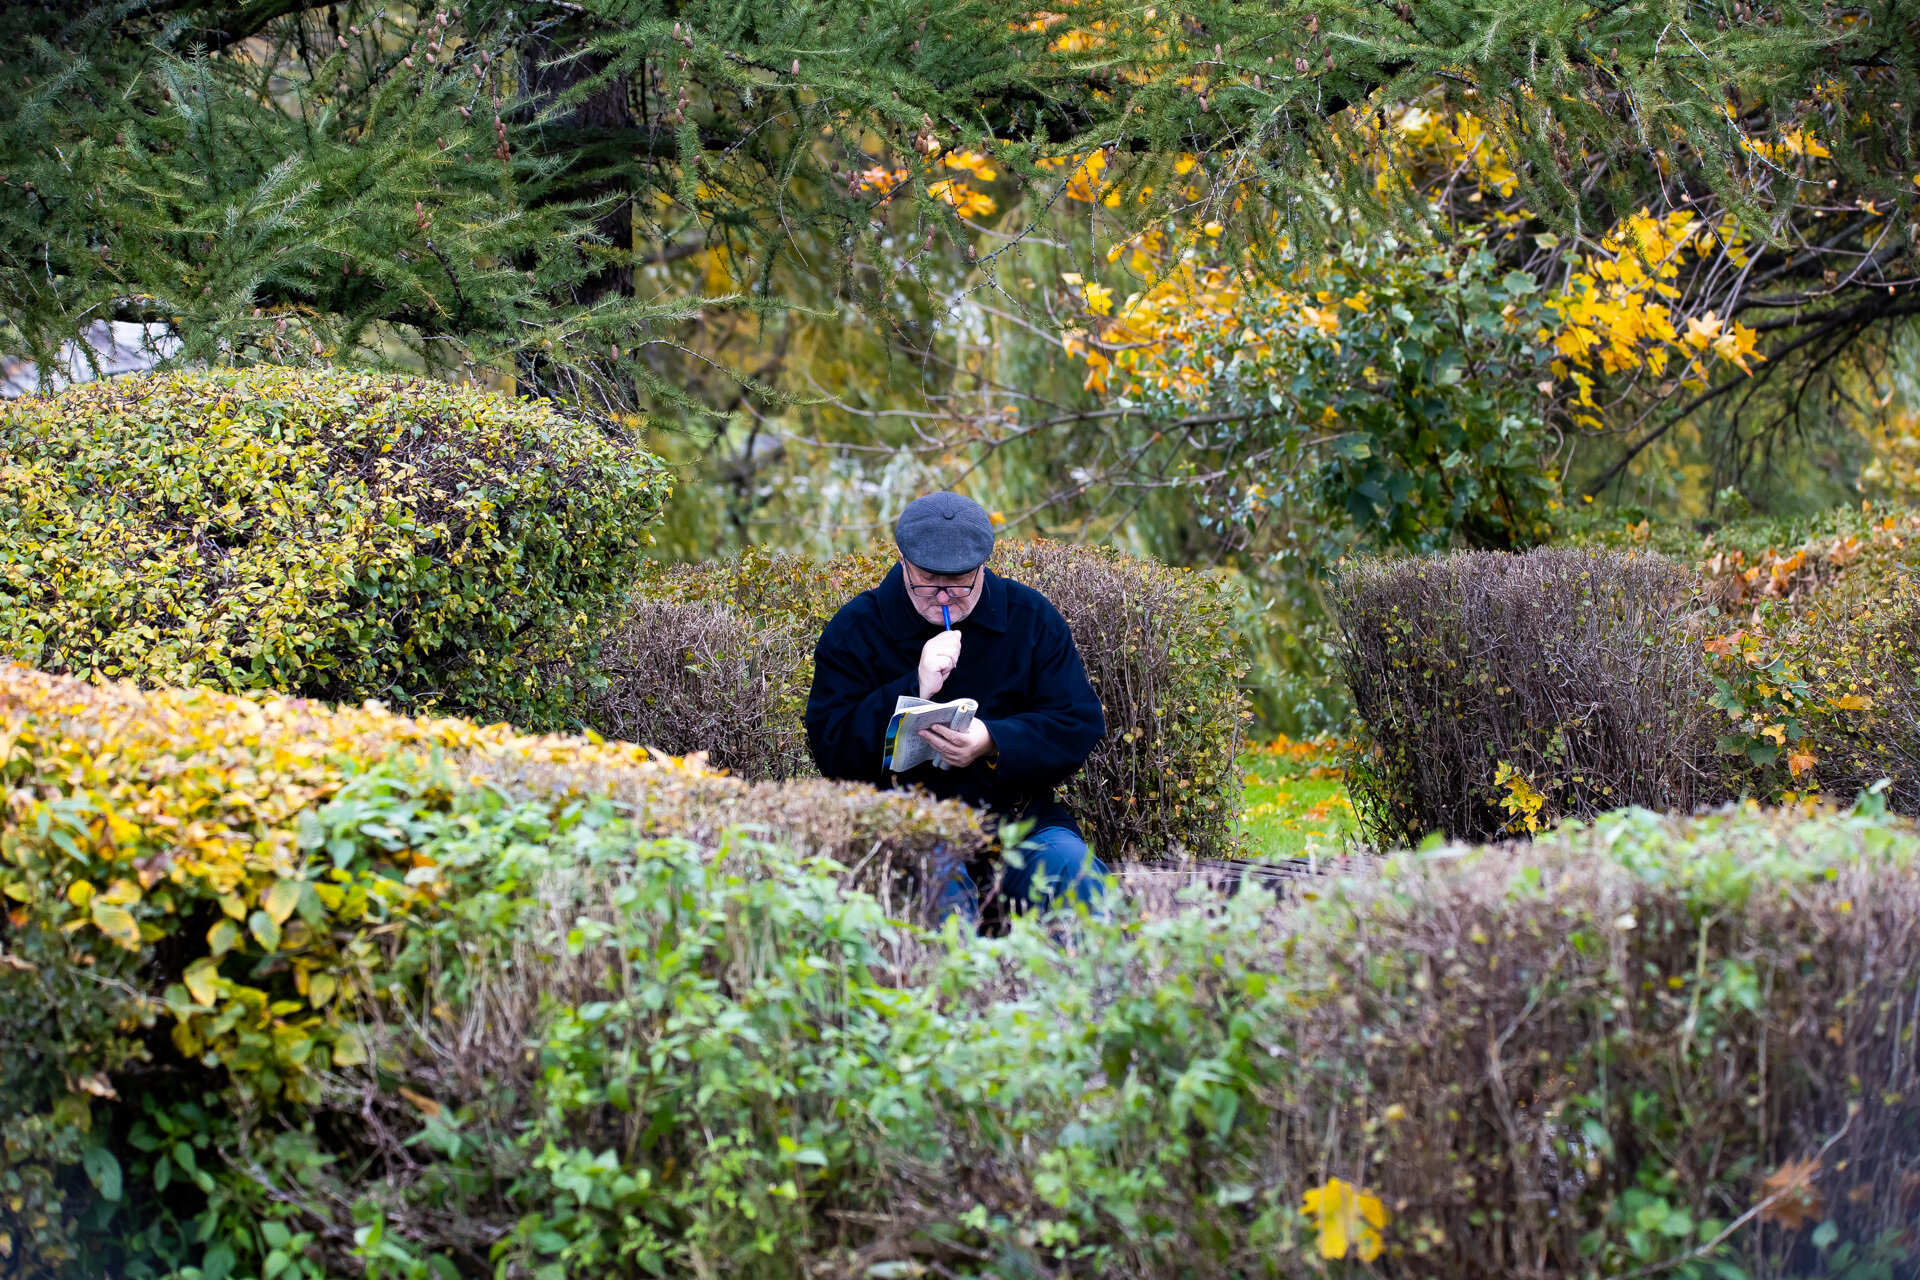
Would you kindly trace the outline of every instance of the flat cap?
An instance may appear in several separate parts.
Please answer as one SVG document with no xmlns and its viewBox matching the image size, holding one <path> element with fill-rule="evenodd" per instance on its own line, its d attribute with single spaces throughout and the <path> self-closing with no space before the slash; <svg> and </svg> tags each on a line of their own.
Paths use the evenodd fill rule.
<svg viewBox="0 0 1920 1280">
<path fill-rule="evenodd" d="M 918 497 L 906 507 L 895 524 L 895 541 L 905 561 L 931 574 L 950 575 L 968 573 L 983 564 L 991 555 L 995 540 L 992 523 L 986 511 L 974 500 L 952 492 L 938 492 Z"/>
</svg>

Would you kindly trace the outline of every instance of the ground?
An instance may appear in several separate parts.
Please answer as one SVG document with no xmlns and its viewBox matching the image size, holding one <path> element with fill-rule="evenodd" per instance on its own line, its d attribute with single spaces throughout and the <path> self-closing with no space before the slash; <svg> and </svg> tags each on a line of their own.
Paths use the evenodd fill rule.
<svg viewBox="0 0 1920 1280">
<path fill-rule="evenodd" d="M 1241 822 L 1248 856 L 1275 859 L 1336 851 L 1354 828 L 1354 816 L 1339 763 L 1340 742 L 1328 739 L 1297 741 L 1283 737 L 1250 747 L 1239 759 L 1246 784 Z"/>
</svg>

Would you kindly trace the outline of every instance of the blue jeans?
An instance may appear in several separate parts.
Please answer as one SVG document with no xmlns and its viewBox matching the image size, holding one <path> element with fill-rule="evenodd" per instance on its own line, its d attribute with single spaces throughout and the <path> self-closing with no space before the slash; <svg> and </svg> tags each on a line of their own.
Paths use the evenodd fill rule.
<svg viewBox="0 0 1920 1280">
<path fill-rule="evenodd" d="M 1068 904 L 1068 894 L 1091 907 L 1097 907 L 1104 890 L 1107 867 L 1093 855 L 1082 837 L 1070 827 L 1050 826 L 1036 830 L 1003 857 L 1006 869 L 1001 887 L 1017 911 L 1036 904 L 1045 911 Z M 964 864 L 957 864 L 935 899 L 933 917 L 937 924 L 957 913 L 970 923 L 978 923 L 980 912 L 979 892 Z"/>
</svg>

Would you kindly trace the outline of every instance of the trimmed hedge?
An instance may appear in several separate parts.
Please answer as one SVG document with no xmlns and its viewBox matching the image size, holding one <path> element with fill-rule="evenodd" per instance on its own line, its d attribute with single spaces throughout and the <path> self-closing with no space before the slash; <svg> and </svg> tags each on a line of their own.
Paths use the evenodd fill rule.
<svg viewBox="0 0 1920 1280">
<path fill-rule="evenodd" d="M 63 758 L 14 779 L 35 807 L 7 811 L 6 846 L 53 873 L 10 922 L 0 980 L 0 1078 L 19 1107 L 0 1150 L 0 1218 L 16 1273 L 51 1276 L 396 1277 L 1243 1275 L 1507 1276 L 1909 1274 L 1920 1220 L 1920 946 L 1920 832 L 1881 813 L 1737 810 L 1686 821 L 1632 810 L 1505 849 L 1443 848 L 1349 868 L 1287 904 L 1254 890 L 1066 930 L 1021 917 L 1006 938 L 917 939 L 831 863 L 722 829 L 699 841 L 653 839 L 631 804 L 588 790 L 558 803 L 540 778 L 632 768 L 624 749 L 385 720 L 400 731 L 484 738 L 460 768 L 427 775 L 407 752 L 370 766 L 290 819 L 314 865 L 411 867 L 364 946 L 352 993 L 327 1001 L 362 1051 L 305 1068 L 304 1101 L 259 1087 L 260 1067 L 237 1057 L 187 1060 L 141 1030 L 203 1007 L 177 967 L 199 944 L 184 920 L 136 953 L 120 949 L 58 888 L 83 868 L 37 831 L 41 813 L 76 813 L 87 773 Z M 130 708 L 72 684 L 15 674 L 9 715 L 83 740 Z M 213 993 L 263 981 L 289 993 L 301 951 L 284 945 L 223 971 Z M 207 696 L 109 694 L 189 725 Z M 139 923 L 167 920 L 150 899 L 194 880 L 169 871 L 135 907 Z M 507 788 L 462 779 L 471 759 L 495 762 Z M 243 1005 L 240 1036 L 290 1012 Z M 179 755 L 218 770 L 213 748 L 190 735 Z M 257 755 L 233 750 L 236 786 Z"/>
<path fill-rule="evenodd" d="M 1707 534 L 1644 523 L 1589 533 L 1591 540 L 1655 545 L 1701 571 L 1708 608 L 1702 638 L 1713 687 L 1701 715 L 1713 727 L 1724 770 L 1741 787 L 1762 798 L 1790 800 L 1815 791 L 1845 800 L 1868 788 L 1881 788 L 1886 803 L 1897 811 L 1920 815 L 1920 595 L 1914 576 L 1920 565 L 1920 510 L 1863 503 L 1798 520 L 1741 520 Z"/>
<path fill-rule="evenodd" d="M 556 690 L 539 680 L 538 664 L 576 648 L 581 634 L 631 580 L 668 487 L 662 464 L 633 445 L 563 416 L 543 401 L 514 401 L 458 385 L 340 371 L 268 367 L 118 378 L 0 406 L 0 651 L 42 668 L 94 678 L 288 692 L 349 702 L 375 696 L 408 707 L 452 707 L 528 723 L 553 723 Z"/>
<path fill-rule="evenodd" d="M 1337 580 L 1333 593 L 1343 636 L 1342 666 L 1369 744 L 1348 772 L 1359 817 L 1383 847 L 1404 847 L 1437 830 L 1452 838 L 1487 839 L 1540 829 L 1565 816 L 1586 817 L 1628 804 L 1680 813 L 1721 801 L 1734 789 L 1717 754 L 1711 684 L 1701 644 L 1709 621 L 1697 576 L 1657 554 L 1545 547 L 1522 554 L 1476 552 L 1355 564 Z"/>
<path fill-rule="evenodd" d="M 387 953 L 449 906 L 448 870 L 462 836 L 503 810 L 513 821 L 495 835 L 571 848 L 568 833 L 614 813 L 634 841 L 670 834 L 707 842 L 740 825 L 839 864 L 900 915 L 915 915 L 933 857 L 970 857 L 987 846 L 976 815 L 964 806 L 823 781 L 751 785 L 622 744 L 522 734 L 454 719 L 412 720 L 375 709 L 333 711 L 300 699 L 261 702 L 204 690 L 139 692 L 127 681 L 100 686 L 0 663 L 0 775 L 9 801 L 0 819 L 0 893 L 11 912 L 0 932 L 0 1219 L 0 1257 L 27 1247 L 38 1275 L 84 1257 L 97 1222 L 73 1198 L 84 1182 L 103 1193 L 155 1176 L 153 1160 L 103 1147 L 183 1125 L 207 1124 L 206 1097 L 247 1109 L 317 1105 L 340 1070 L 368 1061 L 357 1012 L 387 989 Z M 169 1166 L 188 1186 L 203 1185 L 188 1154 Z"/>
<path fill-rule="evenodd" d="M 1373 744 L 1351 769 L 1350 785 L 1374 836 L 1385 844 L 1413 841 L 1431 829 L 1468 837 L 1537 829 L 1564 815 L 1590 815 L 1622 799 L 1678 811 L 1741 793 L 1780 803 L 1819 793 L 1844 801 L 1873 788 L 1898 812 L 1920 815 L 1920 512 L 1863 505 L 1800 521 L 1743 521 L 1707 535 L 1644 523 L 1590 533 L 1585 548 L 1374 563 L 1354 568 L 1335 592 L 1346 625 L 1344 665 Z M 1587 607 L 1601 595 L 1614 600 L 1612 610 Z"/>
<path fill-rule="evenodd" d="M 1107 861 L 1176 859 L 1230 850 L 1241 784 L 1235 760 L 1248 714 L 1238 682 L 1247 670 L 1226 584 L 1213 576 L 1172 568 L 1112 549 L 1038 541 L 1001 543 L 989 567 L 1044 593 L 1067 621 L 1106 716 L 1108 732 L 1063 794 L 1096 850 Z M 827 621 L 847 599 L 880 581 L 897 558 L 891 549 L 850 554 L 823 561 L 753 549 L 727 562 L 650 567 L 626 613 L 602 646 L 606 687 L 590 694 L 584 721 L 600 733 L 654 744 L 675 753 L 707 751 L 711 763 L 750 777 L 787 777 L 809 767 L 801 718 L 812 675 L 812 648 Z"/>
</svg>

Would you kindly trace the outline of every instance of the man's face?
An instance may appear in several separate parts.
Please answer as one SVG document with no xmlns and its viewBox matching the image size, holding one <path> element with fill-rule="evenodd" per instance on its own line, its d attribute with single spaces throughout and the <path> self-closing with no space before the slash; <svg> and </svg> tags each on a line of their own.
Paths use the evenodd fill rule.
<svg viewBox="0 0 1920 1280">
<path fill-rule="evenodd" d="M 958 623 L 970 614 L 978 601 L 984 581 L 984 566 L 962 575 L 942 575 L 928 573 L 907 562 L 903 558 L 901 562 L 909 597 L 917 613 L 925 620 L 936 625 L 942 624 L 942 605 L 946 606 L 954 623 Z"/>
</svg>

